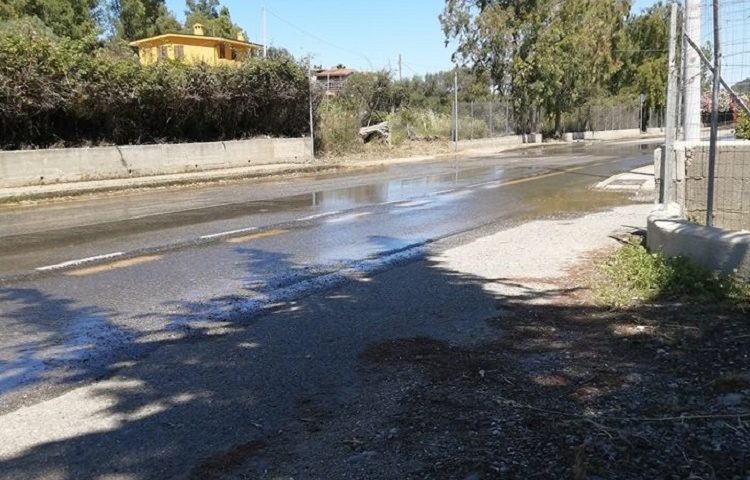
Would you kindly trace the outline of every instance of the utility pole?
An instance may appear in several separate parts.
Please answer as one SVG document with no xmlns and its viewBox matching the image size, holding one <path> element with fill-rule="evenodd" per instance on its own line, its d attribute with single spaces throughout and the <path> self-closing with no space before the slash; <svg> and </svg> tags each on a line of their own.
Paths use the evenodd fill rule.
<svg viewBox="0 0 750 480">
<path fill-rule="evenodd" d="M 714 55 L 712 101 L 710 139 L 709 150 L 708 173 L 707 210 L 706 226 L 713 226 L 714 195 L 715 187 L 716 153 L 717 148 L 718 132 L 719 94 L 721 86 L 721 66 L 722 62 L 721 53 L 720 20 L 720 0 L 713 0 Z"/>
<path fill-rule="evenodd" d="M 402 56 L 403 55 L 399 54 L 398 59 L 398 63 L 399 81 L 403 80 L 402 79 Z"/>
<path fill-rule="evenodd" d="M 309 112 L 310 134 L 310 162 L 314 164 L 315 158 L 315 144 L 314 125 L 313 102 L 313 89 L 312 62 L 311 64 L 312 55 L 308 54 L 307 62 L 308 70 L 309 96 Z"/>
<path fill-rule="evenodd" d="M 267 58 L 267 15 L 266 8 L 262 6 L 262 33 L 263 55 L 263 59 Z"/>
<path fill-rule="evenodd" d="M 701 90 L 701 61 L 699 53 L 692 48 L 685 47 L 683 53 L 685 57 L 684 64 L 683 97 L 683 140 L 690 142 L 700 141 L 701 131 L 701 108 L 700 104 Z M 701 7 L 700 0 L 685 0 L 684 25 L 684 35 L 696 45 L 700 45 L 701 33 Z"/>
<path fill-rule="evenodd" d="M 454 146 L 456 153 L 458 150 L 458 125 L 459 127 L 458 115 L 459 111 L 458 106 L 458 68 L 454 72 Z"/>
<path fill-rule="evenodd" d="M 675 61 L 677 36 L 677 4 L 673 1 L 670 6 L 670 24 L 668 54 L 668 79 L 667 102 L 667 116 L 666 121 L 665 144 L 664 165 L 662 171 L 662 183 L 661 202 L 667 204 L 671 202 L 671 194 L 674 164 L 674 144 L 676 137 L 677 112 L 676 110 L 678 97 L 677 80 L 677 73 Z"/>
</svg>

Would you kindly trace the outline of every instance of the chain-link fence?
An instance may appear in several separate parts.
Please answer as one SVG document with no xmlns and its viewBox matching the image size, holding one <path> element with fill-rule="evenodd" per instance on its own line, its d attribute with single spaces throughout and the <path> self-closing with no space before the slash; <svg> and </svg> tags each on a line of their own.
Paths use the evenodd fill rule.
<svg viewBox="0 0 750 480">
<path fill-rule="evenodd" d="M 622 100 L 617 99 L 602 103 L 594 102 L 578 107 L 569 112 L 564 112 L 559 115 L 559 124 L 554 114 L 550 114 L 541 109 L 528 112 L 523 119 L 517 118 L 511 100 L 467 102 L 458 102 L 458 139 L 468 140 L 499 137 L 523 133 L 542 133 L 546 136 L 552 136 L 559 133 L 634 129 L 650 127 L 661 127 L 663 123 L 663 112 L 656 110 L 641 109 L 637 103 L 628 103 Z"/>
<path fill-rule="evenodd" d="M 678 106 L 673 117 L 668 117 L 667 153 L 665 157 L 665 178 L 677 179 L 666 183 L 669 190 L 662 192 L 662 200 L 678 199 L 687 218 L 698 223 L 731 229 L 750 229 L 750 188 L 745 188 L 750 182 L 750 143 L 727 143 L 736 139 L 750 139 L 750 116 L 747 109 L 750 86 L 750 34 L 745 25 L 750 15 L 750 2 L 722 0 L 687 1 L 680 7 L 678 22 L 682 22 L 682 35 L 673 37 L 675 48 L 679 53 L 671 67 L 677 80 L 670 85 L 670 100 Z M 683 140 L 685 144 L 677 146 L 674 140 Z"/>
<path fill-rule="evenodd" d="M 507 100 L 479 102 L 459 102 L 458 107 L 458 138 L 462 140 L 468 140 L 499 137 L 516 134 L 518 129 L 514 116 L 512 102 Z"/>
</svg>

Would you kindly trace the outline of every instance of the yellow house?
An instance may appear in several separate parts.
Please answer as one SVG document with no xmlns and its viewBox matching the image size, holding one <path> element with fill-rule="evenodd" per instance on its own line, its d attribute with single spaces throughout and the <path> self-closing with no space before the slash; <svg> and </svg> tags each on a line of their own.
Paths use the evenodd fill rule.
<svg viewBox="0 0 750 480">
<path fill-rule="evenodd" d="M 238 33 L 236 40 L 228 38 L 205 36 L 202 24 L 194 24 L 192 35 L 188 34 L 171 33 L 142 39 L 130 42 L 130 46 L 137 49 L 141 65 L 153 64 L 162 59 L 168 59 L 177 60 L 187 64 L 205 63 L 212 66 L 237 64 L 241 59 L 257 56 L 263 46 L 245 41 L 242 33 Z"/>
</svg>

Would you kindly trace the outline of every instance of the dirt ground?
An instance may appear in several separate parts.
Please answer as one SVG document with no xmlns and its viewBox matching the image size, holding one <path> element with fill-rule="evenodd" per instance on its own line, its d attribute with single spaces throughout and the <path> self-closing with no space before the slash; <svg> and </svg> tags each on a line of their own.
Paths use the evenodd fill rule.
<svg viewBox="0 0 750 480">
<path fill-rule="evenodd" d="M 299 404 L 300 422 L 278 432 L 264 444 L 252 444 L 239 472 L 230 466 L 235 452 L 227 452 L 227 459 L 209 459 L 193 478 L 398 478 L 431 479 L 540 478 L 609 479 L 750 479 L 750 315 L 725 306 L 678 302 L 651 303 L 628 311 L 612 311 L 598 306 L 589 288 L 594 260 L 589 259 L 560 281 L 556 297 L 497 302 L 497 316 L 489 321 L 495 336 L 472 346 L 453 345 L 427 337 L 397 339 L 370 345 L 361 355 L 362 394 L 333 405 L 312 398 Z"/>
</svg>

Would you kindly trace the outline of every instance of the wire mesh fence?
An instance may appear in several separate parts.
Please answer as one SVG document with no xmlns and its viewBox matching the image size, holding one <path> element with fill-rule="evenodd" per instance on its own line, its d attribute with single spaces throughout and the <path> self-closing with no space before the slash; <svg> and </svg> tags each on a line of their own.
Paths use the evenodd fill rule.
<svg viewBox="0 0 750 480">
<path fill-rule="evenodd" d="M 540 108 L 528 113 L 524 119 L 519 119 L 514 111 L 512 100 L 465 102 L 458 103 L 458 139 L 463 140 L 470 140 L 499 137 L 524 133 L 542 133 L 546 136 L 571 132 L 618 130 L 634 129 L 651 127 L 658 128 L 662 127 L 664 120 L 664 111 L 653 109 L 641 109 L 637 100 L 628 102 L 621 99 L 606 99 L 600 102 L 594 101 L 560 114 L 558 126 L 556 116 Z"/>
<path fill-rule="evenodd" d="M 702 0 L 700 4 L 701 26 L 701 42 L 704 58 L 701 73 L 701 125 L 710 127 L 708 134 L 709 142 L 705 166 L 706 224 L 731 229 L 750 229 L 750 189 L 745 187 L 750 179 L 750 142 L 742 147 L 728 146 L 726 142 L 736 137 L 748 139 L 750 132 L 744 131 L 742 117 L 748 118 L 741 105 L 747 102 L 750 91 L 750 32 L 746 27 L 750 14 L 750 2 L 733 0 Z"/>
</svg>

